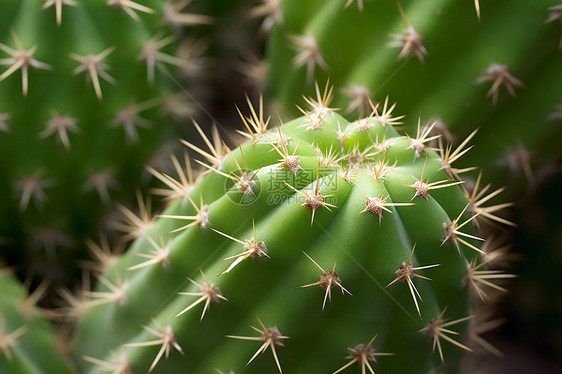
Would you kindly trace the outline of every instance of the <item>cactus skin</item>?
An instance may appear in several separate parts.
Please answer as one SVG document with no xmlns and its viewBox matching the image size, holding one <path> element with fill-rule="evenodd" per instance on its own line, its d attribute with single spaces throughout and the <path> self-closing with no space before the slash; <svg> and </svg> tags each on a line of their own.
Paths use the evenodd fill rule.
<svg viewBox="0 0 562 374">
<path fill-rule="evenodd" d="M 437 118 L 448 125 L 451 132 L 463 137 L 477 127 L 481 130 L 476 138 L 481 150 L 467 156 L 463 162 L 480 165 L 490 171 L 486 181 L 493 175 L 496 181 L 525 180 L 531 166 L 543 159 L 552 161 L 559 159 L 560 111 L 562 92 L 561 52 L 560 1 L 499 1 L 481 2 L 479 21 L 472 1 L 400 1 L 404 14 L 403 20 L 395 1 L 362 2 L 363 12 L 354 1 L 345 9 L 345 0 L 309 1 L 304 6 L 300 1 L 288 0 L 281 3 L 285 21 L 273 28 L 267 43 L 268 93 L 284 111 L 295 113 L 293 103 L 303 93 L 312 93 L 314 80 L 324 81 L 328 75 L 335 86 L 334 106 L 344 109 L 352 102 L 348 90 L 357 85 L 368 90 L 376 102 L 383 101 L 386 96 L 398 103 L 397 110 L 407 116 L 428 121 Z M 393 39 L 391 34 L 401 34 L 409 24 L 420 34 L 427 53 L 421 62 L 414 53 L 400 58 L 401 48 L 389 46 Z M 296 59 L 301 50 L 293 37 L 305 35 L 312 37 L 317 41 L 325 67 L 315 64 L 314 75 L 307 78 L 306 63 L 298 64 Z M 513 98 L 504 84 L 499 84 L 499 90 L 491 90 L 493 82 L 485 79 L 488 71 L 494 64 L 507 66 L 509 74 L 523 84 L 512 83 Z M 533 156 L 531 163 L 507 157 L 519 147 Z"/>
<path fill-rule="evenodd" d="M 469 262 L 480 253 L 457 241 L 459 248 L 443 239 L 445 224 L 468 222 L 459 230 L 473 235 L 466 194 L 443 170 L 438 154 L 429 148 L 414 151 L 411 139 L 371 119 L 350 123 L 338 114 L 316 105 L 317 110 L 285 124 L 277 130 L 265 131 L 257 115 L 251 123 L 252 140 L 229 153 L 217 154 L 211 170 L 201 175 L 185 197 L 171 204 L 122 258 L 106 271 L 96 292 L 106 303 L 90 306 L 77 325 L 76 354 L 111 362 L 121 353 L 128 358 L 132 371 L 209 373 L 214 371 L 259 373 L 283 371 L 293 373 L 334 372 L 350 361 L 348 347 L 367 354 L 365 364 L 354 363 L 346 372 L 357 372 L 368 364 L 378 372 L 429 373 L 433 368 L 457 373 L 462 349 L 440 338 L 445 363 L 422 330 L 439 315 L 451 323 L 448 328 L 461 333 L 473 311 L 469 306 L 469 290 L 462 286 Z M 433 280 L 411 277 L 424 302 L 417 299 L 419 315 L 406 282 L 391 283 L 403 262 L 419 269 L 415 273 Z M 244 194 L 230 177 L 248 170 L 254 194 Z M 388 197 L 381 216 L 365 210 L 367 198 Z M 315 284 L 323 273 L 327 278 L 334 270 L 341 287 L 325 288 Z M 415 194 L 414 184 L 421 179 L 433 186 L 427 200 Z M 299 167 L 286 168 L 272 143 L 284 154 L 299 156 Z M 325 154 L 331 149 L 338 160 L 321 166 L 316 147 Z M 101 368 L 83 361 L 78 363 L 83 373 L 99 373 Z M 376 180 L 377 161 L 384 161 L 391 171 Z M 355 157 L 362 151 L 366 157 L 350 171 L 349 157 Z M 395 356 L 371 360 L 368 342 L 376 353 L 391 353 Z M 224 300 L 215 293 L 203 293 L 205 283 L 218 287 Z M 305 196 L 324 195 L 326 206 L 309 199 L 307 209 Z M 391 144 L 385 153 L 374 150 L 378 140 Z M 337 130 L 351 130 L 340 146 Z M 262 344 L 264 353 L 243 367 Z M 262 256 L 241 255 L 247 246 Z M 267 328 L 269 338 L 259 340 L 260 332 Z M 277 139 L 289 139 L 286 151 Z M 161 335 L 169 326 L 174 335 Z M 184 221 L 169 216 L 193 217 Z M 169 234 L 190 222 L 190 227 Z M 470 246 L 479 244 L 468 237 Z M 154 342 L 149 346 L 139 346 L 144 342 Z M 273 344 L 278 364 L 272 356 Z M 241 336 L 258 341 L 243 341 Z M 320 121 L 312 121 L 321 112 Z"/>
<path fill-rule="evenodd" d="M 155 56 L 156 63 L 164 65 L 172 72 L 193 62 L 173 60 L 178 46 L 173 39 L 176 27 L 182 26 L 163 14 L 172 2 L 140 1 L 140 10 L 133 9 L 135 2 L 115 2 L 95 1 L 63 2 L 60 23 L 56 11 L 59 1 L 12 0 L 1 3 L 0 57 L 3 61 L 0 72 L 0 157 L 3 161 L 0 182 L 2 197 L 0 204 L 0 236 L 5 237 L 6 246 L 2 248 L 2 256 L 11 264 L 23 265 L 19 270 L 69 286 L 76 276 L 77 260 L 87 257 L 83 237 L 93 237 L 106 227 L 117 201 L 126 204 L 133 201 L 135 188 L 147 189 L 140 177 L 145 165 L 168 140 L 187 135 L 172 117 L 187 107 L 187 103 L 170 106 L 172 95 L 180 89 L 156 67 L 151 69 L 141 53 L 147 42 L 153 41 L 161 53 L 171 57 Z M 19 68 L 8 75 L 11 69 L 19 65 L 4 61 L 10 58 L 11 49 L 32 50 L 34 61 L 25 75 Z M 103 57 L 96 66 L 97 80 L 93 75 L 93 70 L 82 64 L 87 55 Z M 59 124 L 68 126 L 57 131 L 48 127 L 54 118 L 59 118 Z M 28 83 L 22 83 L 22 75 L 27 77 Z M 99 87 L 92 83 L 99 81 Z"/>
<path fill-rule="evenodd" d="M 0 269 L 0 288 L 2 292 L 0 299 L 0 372 L 17 374 L 24 373 L 73 373 L 67 359 L 57 349 L 56 339 L 50 322 L 44 318 L 43 313 L 33 302 L 42 289 L 38 288 L 34 295 L 28 295 L 18 280 L 5 269 Z"/>
</svg>

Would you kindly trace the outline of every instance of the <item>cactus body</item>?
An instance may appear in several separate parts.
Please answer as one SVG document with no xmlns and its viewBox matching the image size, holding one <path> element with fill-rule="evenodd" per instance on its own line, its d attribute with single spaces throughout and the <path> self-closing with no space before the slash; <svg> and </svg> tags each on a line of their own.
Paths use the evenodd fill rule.
<svg viewBox="0 0 562 374">
<path fill-rule="evenodd" d="M 141 174 L 145 165 L 168 140 L 182 134 L 174 118 L 188 108 L 188 103 L 175 100 L 173 95 L 180 89 L 164 72 L 191 68 L 195 62 L 176 57 L 175 26 L 182 26 L 177 3 L 154 1 L 133 2 L 125 1 L 26 1 L 3 1 L 0 7 L 3 26 L 0 30 L 2 68 L 0 72 L 0 156 L 3 160 L 0 181 L 3 196 L 0 205 L 0 235 L 6 238 L 2 254 L 10 264 L 17 264 L 41 278 L 47 277 L 60 284 L 69 284 L 68 277 L 77 267 L 76 260 L 88 256 L 82 250 L 84 237 L 94 237 L 104 228 L 116 206 L 114 199 L 124 204 L 135 199 L 129 192 L 142 187 Z"/>
<path fill-rule="evenodd" d="M 0 273 L 0 288 L 2 292 L 0 299 L 0 373 L 71 373 L 71 367 L 61 353 L 57 351 L 58 345 L 51 325 L 44 317 L 40 309 L 35 306 L 35 299 L 45 288 L 41 287 L 32 295 L 28 295 L 16 278 L 12 276 L 3 269 Z"/>
<path fill-rule="evenodd" d="M 189 190 L 188 195 L 170 205 L 116 264 L 108 269 L 86 314 L 79 321 L 76 339 L 76 354 L 114 363 L 116 356 L 126 357 L 133 372 L 264 372 L 306 373 L 367 370 L 367 365 L 378 372 L 428 373 L 434 368 L 456 373 L 463 350 L 471 349 L 463 332 L 473 316 L 465 283 L 470 261 L 480 256 L 469 202 L 458 181 L 444 171 L 438 153 L 426 147 L 427 138 L 402 136 L 392 127 L 369 118 L 350 123 L 319 100 L 306 115 L 267 131 L 259 115 L 246 122 L 251 140 L 230 152 L 207 152 L 207 170 Z M 81 370 L 85 373 L 101 373 L 101 367 L 82 361 Z M 451 336 L 444 329 L 456 331 Z"/>
</svg>

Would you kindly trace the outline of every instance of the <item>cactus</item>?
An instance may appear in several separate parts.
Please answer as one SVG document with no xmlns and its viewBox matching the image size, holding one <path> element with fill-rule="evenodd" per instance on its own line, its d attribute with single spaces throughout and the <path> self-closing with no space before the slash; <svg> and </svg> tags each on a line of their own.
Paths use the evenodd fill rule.
<svg viewBox="0 0 562 374">
<path fill-rule="evenodd" d="M 475 140 L 481 147 L 480 152 L 469 153 L 464 160 L 467 164 L 477 164 L 494 171 L 483 178 L 489 182 L 492 175 L 501 184 L 535 178 L 531 170 L 540 168 L 541 161 L 551 162 L 561 155 L 555 143 L 560 136 L 561 61 L 562 6 L 558 0 L 542 1 L 487 1 L 477 5 L 470 1 L 453 2 L 440 0 L 425 2 L 409 0 L 391 1 L 349 1 L 341 0 L 300 2 L 289 0 L 284 2 L 264 1 L 276 6 L 286 22 L 278 22 L 272 29 L 267 43 L 268 93 L 285 112 L 295 113 L 293 103 L 303 92 L 311 94 L 314 80 L 324 81 L 328 75 L 335 86 L 334 106 L 353 112 L 369 113 L 369 99 L 382 104 L 386 96 L 399 103 L 397 109 L 408 117 L 421 117 L 424 122 L 437 120 L 446 127 L 439 129 L 448 135 L 464 137 L 479 126 L 480 130 Z"/>
<path fill-rule="evenodd" d="M 504 305 L 498 306 L 511 318 L 502 335 L 512 341 L 514 334 L 524 341 L 534 341 L 540 355 L 560 366 L 560 344 L 551 339 L 559 330 L 560 308 L 547 301 L 556 299 L 557 292 L 552 288 L 553 282 L 544 277 L 562 266 L 556 241 L 546 242 L 559 215 L 547 208 L 559 199 L 555 188 L 560 175 L 562 156 L 558 142 L 561 137 L 562 101 L 562 4 L 559 0 L 539 1 L 417 1 L 413 0 L 383 1 L 342 0 L 302 2 L 287 0 L 282 2 L 264 1 L 270 4 L 278 3 L 277 11 L 283 14 L 285 22 L 279 22 L 273 27 L 267 45 L 268 93 L 285 111 L 294 112 L 292 104 L 303 92 L 312 92 L 314 79 L 323 80 L 328 74 L 336 87 L 334 105 L 350 112 L 369 111 L 369 98 L 383 106 L 386 95 L 398 103 L 396 109 L 408 117 L 420 115 L 423 121 L 437 121 L 444 138 L 464 137 L 478 127 L 480 132 L 472 139 L 480 151 L 466 153 L 458 166 L 480 165 L 488 171 L 480 182 L 506 187 L 505 193 L 514 202 L 510 218 L 519 227 L 510 230 L 514 251 L 524 259 L 514 271 L 522 277 L 511 285 L 514 291 Z M 543 294 L 541 302 L 528 299 Z M 309 41 L 307 50 L 302 42 L 305 36 Z M 524 304 L 536 305 L 533 310 Z"/>
<path fill-rule="evenodd" d="M 0 269 L 0 288 L 2 292 L 0 299 L 0 372 L 5 373 L 73 373 L 69 361 L 58 348 L 62 348 L 56 338 L 51 325 L 45 317 L 46 312 L 38 308 L 35 304 L 47 288 L 45 282 L 29 296 L 17 279 L 12 275 L 8 269 Z"/>
<path fill-rule="evenodd" d="M 243 119 L 247 141 L 231 151 L 218 138 L 211 142 L 197 124 L 209 148 L 204 150 L 185 140 L 184 144 L 203 158 L 201 175 L 189 181 L 182 169 L 176 182 L 170 175 L 156 174 L 174 188 L 170 192 L 171 204 L 154 220 L 144 226 L 144 233 L 120 259 L 103 268 L 97 289 L 72 303 L 80 305 L 75 336 L 75 358 L 82 373 L 99 373 L 122 362 L 119 372 L 268 372 L 392 372 L 426 373 L 435 370 L 458 372 L 461 355 L 477 348 L 477 328 L 466 329 L 477 320 L 474 302 L 502 288 L 497 284 L 506 274 L 487 269 L 479 235 L 473 224 L 484 227 L 495 215 L 494 207 L 486 207 L 466 195 L 459 171 L 429 145 L 431 127 L 419 127 L 416 136 L 401 135 L 392 125 L 370 116 L 350 123 L 329 107 L 331 92 L 327 85 L 325 92 L 307 100 L 311 106 L 304 116 L 268 129 L 270 118 L 264 118 L 262 106 Z M 495 274 L 497 279 L 488 282 L 488 274 Z M 390 124 L 397 118 L 389 114 Z"/>
<path fill-rule="evenodd" d="M 146 175 L 140 180 L 145 164 L 156 161 L 157 151 L 175 137 L 188 135 L 176 123 L 194 114 L 194 108 L 182 90 L 175 71 L 193 72 L 198 69 L 198 55 L 188 55 L 198 49 L 187 43 L 179 44 L 175 39 L 175 29 L 187 25 L 209 22 L 209 17 L 182 12 L 186 2 L 138 1 L 108 1 L 11 0 L 0 3 L 0 65 L 0 157 L 4 160 L 0 180 L 2 195 L 0 203 L 0 236 L 5 239 L 2 254 L 9 264 L 21 265 L 19 272 L 36 275 L 39 280 L 49 278 L 56 284 L 70 286 L 76 277 L 77 262 L 87 257 L 83 240 L 105 230 L 119 201 L 125 205 L 133 201 L 135 188 L 146 188 Z"/>
</svg>

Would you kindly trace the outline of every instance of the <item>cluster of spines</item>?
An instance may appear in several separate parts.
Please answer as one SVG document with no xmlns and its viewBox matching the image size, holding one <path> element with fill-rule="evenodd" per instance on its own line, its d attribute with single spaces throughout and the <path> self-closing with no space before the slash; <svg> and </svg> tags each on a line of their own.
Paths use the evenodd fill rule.
<svg viewBox="0 0 562 374">
<path fill-rule="evenodd" d="M 443 244 L 449 242 L 461 253 L 465 248 L 474 249 L 474 259 L 467 263 L 467 271 L 463 279 L 473 292 L 483 300 L 490 297 L 490 291 L 506 291 L 498 282 L 513 276 L 499 271 L 487 270 L 489 262 L 478 257 L 489 255 L 470 242 L 483 239 L 460 230 L 467 224 L 485 219 L 501 222 L 510 222 L 494 214 L 505 205 L 482 207 L 488 198 L 475 187 L 474 193 L 466 197 L 469 202 L 455 219 L 443 225 Z M 173 157 L 174 165 L 179 174 L 178 180 L 152 170 L 153 174 L 170 187 L 170 195 L 187 199 L 195 215 L 163 214 L 160 218 L 191 222 L 180 227 L 172 224 L 171 233 L 197 226 L 202 229 L 209 229 L 244 247 L 236 254 L 224 259 L 232 262 L 218 275 L 217 282 L 226 276 L 245 260 L 269 257 L 266 243 L 261 240 L 254 223 L 252 238 L 244 240 L 214 228 L 209 221 L 209 205 L 214 198 L 205 198 L 201 191 L 198 205 L 191 194 L 195 185 L 192 168 L 188 157 L 185 171 Z M 188 142 L 183 143 L 207 159 L 200 175 L 214 174 L 220 180 L 228 179 L 244 194 L 254 194 L 254 185 L 250 183 L 260 171 L 249 172 L 242 150 L 231 150 L 215 137 L 214 145 L 195 123 L 209 149 L 204 150 Z M 321 149 L 310 150 L 317 163 L 338 172 L 346 183 L 353 184 L 362 167 L 374 179 L 383 178 L 395 167 L 384 161 L 387 155 L 375 147 L 360 162 L 350 155 L 354 150 L 347 141 L 341 152 L 329 150 L 331 160 L 327 161 Z M 294 175 L 305 169 L 287 166 L 287 157 L 293 156 L 300 167 L 299 155 L 289 153 L 288 143 L 293 141 L 284 131 L 284 126 L 280 124 L 276 132 L 266 129 L 270 118 L 265 119 L 252 108 L 250 118 L 242 118 L 252 143 L 266 144 L 281 157 L 275 164 L 277 169 L 286 169 Z M 418 180 L 409 186 L 412 190 L 410 201 L 399 203 L 387 202 L 388 196 L 366 196 L 364 209 L 357 214 L 369 212 L 377 216 L 380 226 L 385 212 L 392 213 L 392 207 L 414 205 L 417 199 L 429 200 L 433 189 L 450 187 L 463 183 L 450 173 L 451 180 L 430 181 L 424 178 L 425 160 Z M 153 370 L 161 359 L 168 356 L 172 349 L 184 354 L 171 325 L 162 326 L 155 319 L 153 324 L 159 328 L 143 327 L 149 334 L 143 342 L 126 343 L 122 347 L 160 346 L 159 350 L 149 369 Z M 200 268 L 201 281 L 187 278 L 196 292 L 182 292 L 178 294 L 196 298 L 174 314 L 178 318 L 203 303 L 201 321 L 213 303 L 227 300 L 217 285 L 210 282 Z M 145 229 L 133 235 L 150 243 L 152 253 L 136 253 L 145 260 L 135 261 L 125 269 L 127 273 L 151 266 L 167 266 L 170 262 L 170 243 L 160 238 L 160 244 L 149 235 L 153 221 L 142 220 L 146 225 Z M 415 278 L 427 279 L 425 269 L 437 267 L 441 264 L 415 264 L 413 260 L 415 243 L 410 254 L 396 271 L 394 279 L 386 285 L 391 291 L 394 283 L 403 281 L 408 289 L 417 313 L 422 317 L 418 301 L 423 298 L 413 282 Z M 472 315 L 452 321 L 447 319 L 444 310 L 419 331 L 430 339 L 440 358 L 444 362 L 441 342 L 447 341 L 469 352 L 471 347 L 451 338 L 449 326 L 474 319 Z M 261 328 L 252 327 L 260 336 L 247 336 L 229 335 L 230 339 L 259 340 L 262 344 L 248 364 L 259 354 L 271 349 L 280 372 L 281 366 L 275 346 L 283 346 L 285 337 L 276 326 L 266 327 L 258 316 Z M 321 176 L 319 168 L 312 189 L 303 191 L 285 182 L 285 186 L 296 194 L 300 194 L 303 208 L 311 211 L 311 224 L 318 209 L 338 209 L 336 205 L 327 202 L 328 195 L 322 194 L 318 187 Z M 128 281 L 111 283 L 107 278 L 100 277 L 100 281 L 108 291 L 85 294 L 87 308 L 106 303 L 124 303 Z M 325 290 L 322 310 L 331 296 L 331 289 L 336 288 L 344 294 L 351 295 L 336 272 L 336 262 L 328 272 L 313 258 L 305 252 L 304 254 L 322 274 L 318 281 L 305 283 L 301 287 L 319 286 Z M 330 102 L 319 94 L 318 101 L 307 99 L 312 109 L 306 112 L 301 125 L 309 132 L 319 130 L 309 127 L 310 123 L 321 123 L 334 110 L 328 110 Z M 340 372 L 357 361 L 363 369 L 372 371 L 371 363 L 377 356 L 389 354 L 374 352 L 372 341 L 349 349 L 351 362 L 335 371 Z M 423 149 L 429 124 L 413 138 L 402 137 L 403 149 L 412 148 L 412 162 L 432 149 Z M 113 364 L 87 355 L 84 359 L 101 367 L 127 362 L 122 354 Z M 362 134 L 360 121 L 348 126 L 348 135 Z M 463 142 L 459 148 L 447 154 L 462 155 L 468 142 Z M 483 346 L 490 346 L 475 332 L 472 340 Z M 392 127 L 374 120 L 371 125 L 383 127 L 384 131 Z M 453 160 L 440 160 L 450 171 Z M 374 162 L 375 155 L 384 155 L 378 162 Z M 314 122 L 317 115 L 323 115 L 322 121 Z M 467 219 L 465 213 L 468 209 L 473 215 Z M 373 105 L 373 112 L 369 118 L 373 118 L 377 109 Z M 300 148 L 304 154 L 306 145 L 302 144 Z M 493 197 L 500 191 L 487 195 Z M 233 155 L 239 152 L 239 160 Z M 312 164 L 310 158 L 305 165 Z M 301 156 L 304 161 L 309 156 Z M 167 196 L 162 190 L 159 194 Z"/>
</svg>

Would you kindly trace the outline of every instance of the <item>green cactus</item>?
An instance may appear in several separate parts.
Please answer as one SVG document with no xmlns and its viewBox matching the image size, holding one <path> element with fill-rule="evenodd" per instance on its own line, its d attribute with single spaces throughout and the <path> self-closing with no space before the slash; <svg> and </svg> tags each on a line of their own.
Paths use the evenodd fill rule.
<svg viewBox="0 0 562 374">
<path fill-rule="evenodd" d="M 29 296 L 17 279 L 5 268 L 0 270 L 0 288 L 2 292 L 0 299 L 0 373 L 72 373 L 70 362 L 58 349 L 62 346 L 58 343 L 49 321 L 45 319 L 45 312 L 38 308 L 35 304 L 46 289 L 46 284 L 42 284 Z"/>
<path fill-rule="evenodd" d="M 118 362 L 124 363 L 119 372 L 229 372 L 353 372 L 366 371 L 422 373 L 438 370 L 457 373 L 462 354 L 477 349 L 476 328 L 465 329 L 479 319 L 473 303 L 494 293 L 505 274 L 484 268 L 492 262 L 483 263 L 480 234 L 472 227 L 476 221 L 483 227 L 494 215 L 494 207 L 485 207 L 467 197 L 457 170 L 429 146 L 428 127 L 420 128 L 416 136 L 402 136 L 393 126 L 368 117 L 350 123 L 329 107 L 330 89 L 307 102 L 313 107 L 305 115 L 269 130 L 261 107 L 243 120 L 248 142 L 231 151 L 216 139 L 214 143 L 205 138 L 210 149 L 201 149 L 188 142 L 183 143 L 204 157 L 204 168 L 194 184 L 158 175 L 175 188 L 169 193 L 176 198 L 157 219 L 143 226 L 145 235 L 136 240 L 125 255 L 104 270 L 97 290 L 72 304 L 81 305 L 75 341 L 75 357 L 82 373 L 98 373 Z M 499 278 L 484 286 L 487 273 Z"/>
<path fill-rule="evenodd" d="M 177 71 L 192 73 L 198 70 L 197 49 L 188 43 L 179 44 L 175 39 L 175 29 L 186 25 L 210 22 L 209 17 L 181 12 L 187 2 L 139 1 L 10 0 L 0 3 L 0 65 L 0 156 L 2 160 L 0 212 L 0 236 L 5 238 L 1 255 L 11 264 L 22 265 L 18 271 L 36 274 L 39 279 L 50 278 L 55 284 L 70 286 L 76 277 L 77 261 L 89 256 L 82 250 L 84 237 L 92 237 L 105 230 L 118 201 L 125 205 L 133 201 L 135 188 L 146 189 L 147 174 L 141 179 L 145 164 L 157 162 L 158 152 L 171 139 L 188 134 L 177 123 L 194 115 L 194 109 L 180 85 L 188 81 L 174 81 Z"/>
<path fill-rule="evenodd" d="M 560 335 L 560 307 L 553 305 L 557 293 L 547 275 L 555 273 L 562 265 L 556 240 L 547 241 L 558 221 L 558 213 L 549 209 L 559 198 L 556 188 L 560 175 L 562 156 L 558 140 L 562 137 L 562 4 L 559 0 L 535 1 L 416 1 L 412 0 L 386 1 L 339 0 L 302 2 L 287 0 L 280 2 L 264 0 L 285 17 L 272 28 L 267 45 L 268 93 L 283 110 L 294 113 L 293 103 L 304 92 L 312 92 L 314 79 L 322 81 L 327 75 L 336 86 L 334 104 L 349 113 L 370 111 L 369 99 L 379 103 L 380 112 L 386 97 L 397 102 L 397 110 L 408 118 L 421 116 L 423 122 L 438 120 L 439 132 L 451 140 L 456 136 L 464 137 L 478 127 L 480 132 L 472 139 L 480 151 L 467 153 L 459 162 L 459 166 L 481 165 L 486 171 L 480 183 L 507 187 L 505 193 L 514 204 L 510 211 L 511 218 L 518 227 L 507 233 L 514 238 L 508 243 L 523 261 L 513 270 L 521 277 L 511 285 L 514 291 L 500 309 L 512 318 L 502 332 L 511 340 L 515 334 L 523 341 L 533 341 L 541 356 L 560 364 L 562 345 L 552 337 Z M 528 300 L 543 295 L 538 302 Z"/>
<path fill-rule="evenodd" d="M 295 113 L 293 103 L 303 93 L 312 93 L 314 80 L 324 81 L 328 75 L 335 86 L 334 106 L 353 112 L 366 113 L 370 112 L 369 99 L 382 103 L 387 96 L 399 105 L 396 109 L 407 116 L 445 125 L 440 131 L 448 136 L 465 136 L 479 126 L 480 130 L 476 138 L 481 150 L 467 155 L 464 162 L 481 166 L 494 171 L 484 180 L 489 181 L 492 174 L 496 180 L 533 179 L 532 169 L 538 169 L 539 160 L 554 160 L 561 154 L 556 143 L 562 134 L 559 127 L 562 90 L 562 71 L 561 34 L 562 6 L 559 1 L 485 1 L 479 6 L 471 1 L 375 1 L 371 2 L 338 0 L 301 2 L 289 0 L 281 2 L 270 1 L 272 12 L 281 12 L 285 21 L 274 26 L 267 42 L 268 93 L 285 112 Z"/>
</svg>

